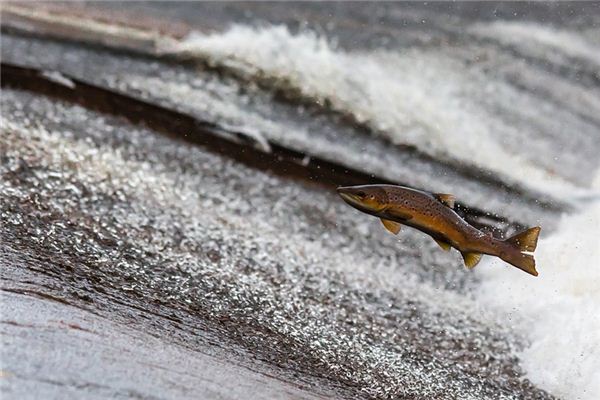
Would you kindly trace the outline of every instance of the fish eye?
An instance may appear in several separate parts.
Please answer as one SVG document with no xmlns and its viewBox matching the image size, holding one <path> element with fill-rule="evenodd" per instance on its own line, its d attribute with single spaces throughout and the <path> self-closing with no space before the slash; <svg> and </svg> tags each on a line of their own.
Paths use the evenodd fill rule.
<svg viewBox="0 0 600 400">
<path fill-rule="evenodd" d="M 369 199 L 374 200 L 375 196 L 374 195 L 370 195 L 369 198 Z"/>
</svg>

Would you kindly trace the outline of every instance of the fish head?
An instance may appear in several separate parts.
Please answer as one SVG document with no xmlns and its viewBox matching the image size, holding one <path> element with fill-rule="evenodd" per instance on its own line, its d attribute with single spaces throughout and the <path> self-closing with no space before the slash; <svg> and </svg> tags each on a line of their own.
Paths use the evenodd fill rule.
<svg viewBox="0 0 600 400">
<path fill-rule="evenodd" d="M 371 214 L 377 214 L 383 212 L 388 206 L 388 197 L 385 189 L 377 185 L 365 185 L 359 186 L 340 187 L 336 189 L 338 193 L 346 203 L 359 210 Z"/>
</svg>

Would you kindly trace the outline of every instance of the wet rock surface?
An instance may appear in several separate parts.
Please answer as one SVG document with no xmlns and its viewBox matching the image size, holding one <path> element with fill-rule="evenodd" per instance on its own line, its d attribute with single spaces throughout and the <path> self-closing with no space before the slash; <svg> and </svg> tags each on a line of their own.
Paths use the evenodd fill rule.
<svg viewBox="0 0 600 400">
<path fill-rule="evenodd" d="M 14 286 L 22 269 L 35 263 L 19 260 L 18 256 L 3 254 L 3 271 L 5 280 L 11 279 L 11 288 L 5 287 L 1 296 L 2 318 L 0 328 L 3 340 L 2 344 L 3 376 L 0 385 L 4 398 L 25 399 L 54 398 L 119 399 L 206 398 L 245 399 L 249 397 L 260 399 L 284 398 L 307 399 L 324 398 L 311 394 L 301 385 L 288 383 L 239 364 L 231 355 L 223 355 L 216 346 L 206 345 L 193 350 L 188 346 L 178 345 L 144 332 L 135 321 L 117 321 L 114 315 L 110 318 L 82 308 L 81 303 L 52 295 L 29 282 L 19 289 Z M 199 328 L 195 335 L 203 335 Z M 23 356 L 31 362 L 22 362 Z"/>
</svg>

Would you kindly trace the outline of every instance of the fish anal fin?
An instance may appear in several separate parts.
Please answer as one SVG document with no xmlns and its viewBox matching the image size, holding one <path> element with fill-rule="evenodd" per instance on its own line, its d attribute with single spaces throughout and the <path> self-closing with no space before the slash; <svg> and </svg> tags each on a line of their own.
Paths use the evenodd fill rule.
<svg viewBox="0 0 600 400">
<path fill-rule="evenodd" d="M 480 261 L 482 257 L 482 253 L 470 252 L 461 252 L 462 255 L 464 260 L 465 266 L 470 269 L 474 268 Z"/>
<path fill-rule="evenodd" d="M 539 234 L 542 228 L 539 227 L 534 227 L 521 232 L 520 232 L 505 240 L 506 242 L 511 244 L 517 247 L 521 251 L 533 252 L 536 248 Z"/>
<path fill-rule="evenodd" d="M 445 251 L 449 251 L 451 249 L 451 245 L 449 243 L 442 240 L 436 239 L 434 237 L 434 239 L 439 246 Z"/>
<path fill-rule="evenodd" d="M 454 208 L 455 204 L 455 196 L 451 194 L 438 193 L 434 193 L 434 197 L 442 203 L 451 208 Z"/>
<path fill-rule="evenodd" d="M 400 232 L 401 228 L 401 224 L 397 222 L 381 218 L 381 221 L 385 228 L 390 232 L 394 234 L 398 234 Z"/>
</svg>

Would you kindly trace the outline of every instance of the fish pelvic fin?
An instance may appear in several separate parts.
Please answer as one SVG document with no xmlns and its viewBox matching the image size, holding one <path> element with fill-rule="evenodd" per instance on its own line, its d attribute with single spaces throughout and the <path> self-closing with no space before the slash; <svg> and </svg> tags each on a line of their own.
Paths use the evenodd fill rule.
<svg viewBox="0 0 600 400">
<path fill-rule="evenodd" d="M 474 268 L 480 261 L 482 257 L 482 253 L 470 252 L 461 252 L 466 267 L 470 269 Z"/>
<path fill-rule="evenodd" d="M 401 224 L 397 222 L 381 218 L 381 221 L 384 226 L 387 230 L 395 235 L 399 233 L 401 229 Z"/>
<path fill-rule="evenodd" d="M 517 247 L 519 251 L 523 252 L 524 251 L 531 252 L 535 251 L 537 244 L 538 238 L 541 228 L 539 227 L 534 227 L 521 232 L 520 232 L 505 240 L 505 242 L 509 243 Z"/>
<path fill-rule="evenodd" d="M 442 240 L 439 240 L 434 238 L 434 239 L 439 246 L 445 251 L 449 251 L 451 249 L 451 245 L 449 243 Z"/>
<path fill-rule="evenodd" d="M 437 193 L 433 194 L 433 196 L 439 201 L 445 205 L 451 208 L 455 208 L 455 196 L 451 194 Z"/>
</svg>

